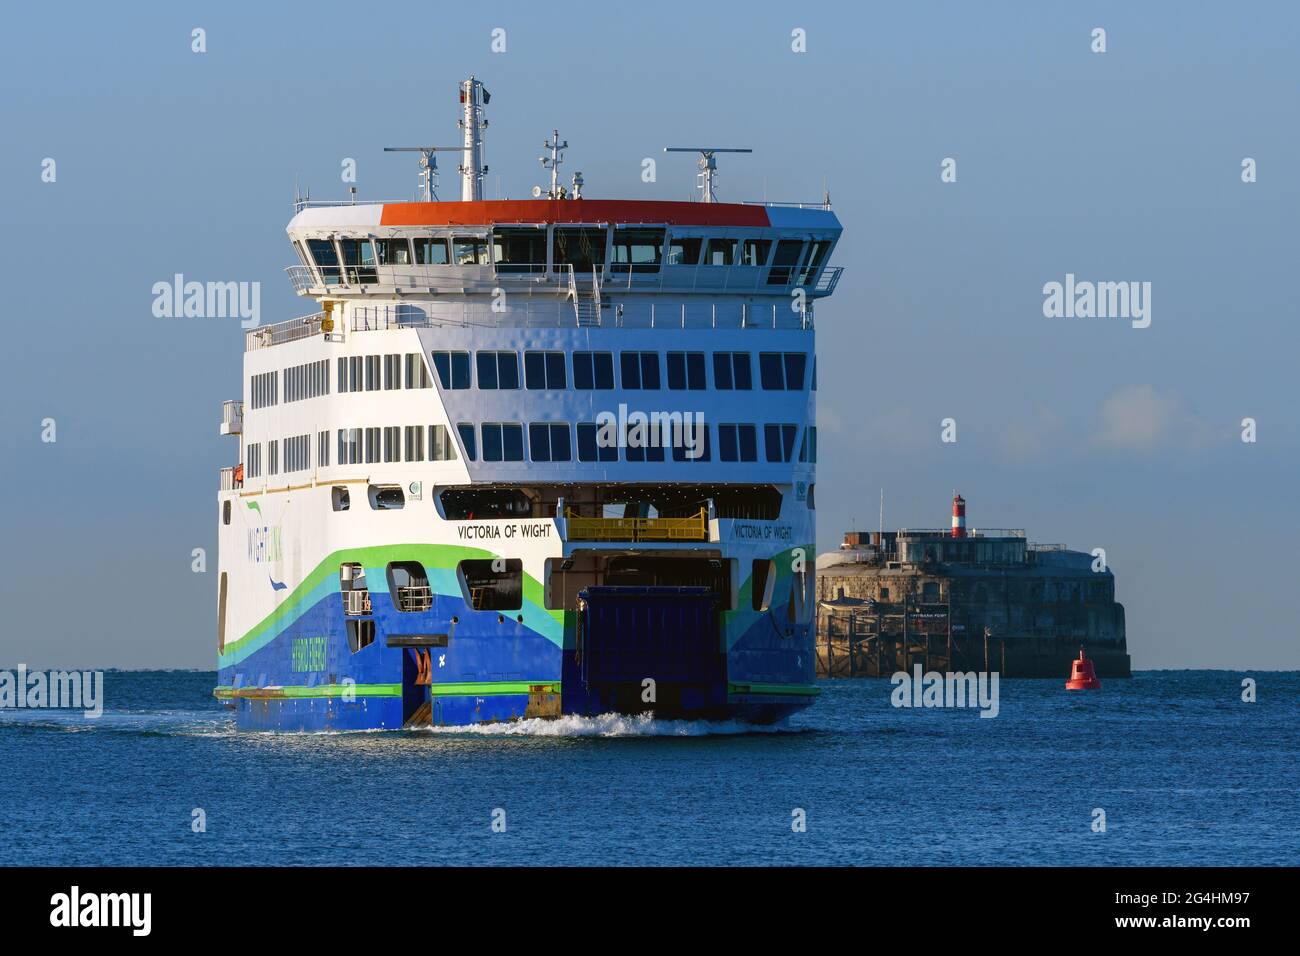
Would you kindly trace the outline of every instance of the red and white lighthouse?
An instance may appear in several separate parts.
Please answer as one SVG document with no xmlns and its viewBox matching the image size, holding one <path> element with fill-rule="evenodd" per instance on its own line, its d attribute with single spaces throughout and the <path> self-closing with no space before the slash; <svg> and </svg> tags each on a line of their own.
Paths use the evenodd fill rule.
<svg viewBox="0 0 1300 956">
<path fill-rule="evenodd" d="M 955 495 L 953 499 L 953 505 L 951 535 L 954 538 L 962 538 L 966 537 L 965 507 L 965 501 L 963 497 L 959 495 Z"/>
</svg>

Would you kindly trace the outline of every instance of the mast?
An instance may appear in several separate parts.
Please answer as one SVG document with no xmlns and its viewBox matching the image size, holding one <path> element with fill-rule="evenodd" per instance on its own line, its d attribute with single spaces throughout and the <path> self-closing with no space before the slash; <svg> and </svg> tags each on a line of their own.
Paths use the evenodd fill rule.
<svg viewBox="0 0 1300 956">
<path fill-rule="evenodd" d="M 463 115 L 460 121 L 464 139 L 463 151 L 465 159 L 459 169 L 462 177 L 462 201 L 477 201 L 482 199 L 484 174 L 489 170 L 483 163 L 483 142 L 482 133 L 488 124 L 483 115 L 483 106 L 490 101 L 490 94 L 472 74 L 469 79 L 460 84 L 460 97 L 463 109 Z"/>
</svg>

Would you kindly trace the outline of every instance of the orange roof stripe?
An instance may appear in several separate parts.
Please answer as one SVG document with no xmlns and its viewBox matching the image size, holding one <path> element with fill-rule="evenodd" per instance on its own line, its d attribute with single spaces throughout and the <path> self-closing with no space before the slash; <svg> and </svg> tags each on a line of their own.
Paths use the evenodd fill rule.
<svg viewBox="0 0 1300 956">
<path fill-rule="evenodd" d="M 382 211 L 381 226 L 468 225 L 474 226 L 507 223 L 605 223 L 665 223 L 669 225 L 767 227 L 770 223 L 765 207 L 757 205 L 688 202 L 622 200 L 491 200 L 468 202 L 421 202 L 385 204 Z"/>
</svg>

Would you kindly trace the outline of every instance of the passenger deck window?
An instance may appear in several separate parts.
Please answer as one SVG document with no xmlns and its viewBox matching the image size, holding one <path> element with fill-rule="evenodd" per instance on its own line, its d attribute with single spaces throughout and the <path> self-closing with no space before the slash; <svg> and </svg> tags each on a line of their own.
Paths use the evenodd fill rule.
<svg viewBox="0 0 1300 956">
<path fill-rule="evenodd" d="M 457 460 L 457 453 L 449 431 L 445 425 L 439 424 L 428 426 L 429 450 L 429 461 L 444 461 Z M 470 432 L 470 445 L 467 445 L 467 453 L 472 452 L 472 442 L 473 434 L 471 425 Z"/>
<path fill-rule="evenodd" d="M 600 444 L 600 426 L 594 423 L 578 423 L 576 427 L 578 450 L 578 461 L 583 462 L 615 462 L 619 460 L 617 443 Z"/>
<path fill-rule="evenodd" d="M 786 463 L 791 461 L 797 429 L 794 424 L 768 424 L 764 426 L 765 442 L 765 453 L 766 461 L 770 463 Z"/>
<path fill-rule="evenodd" d="M 660 380 L 659 357 L 657 352 L 625 352 L 620 352 L 621 381 L 623 389 L 640 390 L 656 390 L 660 388 Z"/>
<path fill-rule="evenodd" d="M 581 390 L 612 390 L 614 386 L 613 359 L 611 352 L 574 351 L 573 356 L 573 370 L 574 388 Z"/>
<path fill-rule="evenodd" d="M 530 390 L 562 390 L 567 388 L 565 353 L 561 351 L 527 351 L 524 356 L 525 376 L 525 387 Z"/>
<path fill-rule="evenodd" d="M 416 263 L 423 265 L 445 265 L 449 263 L 447 242 L 445 238 L 433 238 L 426 237 L 413 239 Z"/>
<path fill-rule="evenodd" d="M 530 459 L 535 462 L 567 462 L 572 460 L 571 437 L 568 423 L 530 423 L 529 430 Z"/>
<path fill-rule="evenodd" d="M 478 351 L 476 355 L 476 360 L 479 389 L 488 389 L 513 390 L 519 388 L 519 374 L 517 353 L 510 351 Z"/>
<path fill-rule="evenodd" d="M 516 462 L 524 460 L 523 430 L 520 423 L 500 423 L 488 422 L 482 424 L 481 429 L 484 462 Z"/>
<path fill-rule="evenodd" d="M 667 357 L 667 369 L 668 389 L 673 390 L 707 390 L 704 352 L 668 352 Z"/>
<path fill-rule="evenodd" d="M 799 391 L 803 389 L 807 363 L 807 354 L 794 352 L 780 353 L 760 353 L 760 372 L 762 387 L 767 390 L 784 390 Z"/>
<path fill-rule="evenodd" d="M 714 372 L 714 385 L 717 390 L 752 390 L 752 376 L 750 356 L 749 352 L 715 352 L 713 356 Z"/>
<path fill-rule="evenodd" d="M 817 461 L 817 430 L 816 426 L 809 426 L 805 429 L 798 461 L 815 464 Z"/>
<path fill-rule="evenodd" d="M 719 459 L 724 462 L 757 462 L 756 426 L 752 424 L 719 424 Z"/>
<path fill-rule="evenodd" d="M 472 423 L 461 422 L 457 424 L 457 431 L 464 449 L 466 459 L 470 461 L 476 461 L 477 457 L 475 429 Z"/>
<path fill-rule="evenodd" d="M 711 460 L 711 451 L 710 430 L 707 424 L 701 423 L 697 425 L 690 415 L 682 426 L 673 428 L 672 457 L 675 462 L 707 462 Z"/>
<path fill-rule="evenodd" d="M 470 389 L 470 363 L 468 351 L 437 351 L 430 353 L 437 373 L 441 387 L 446 390 Z"/>
</svg>

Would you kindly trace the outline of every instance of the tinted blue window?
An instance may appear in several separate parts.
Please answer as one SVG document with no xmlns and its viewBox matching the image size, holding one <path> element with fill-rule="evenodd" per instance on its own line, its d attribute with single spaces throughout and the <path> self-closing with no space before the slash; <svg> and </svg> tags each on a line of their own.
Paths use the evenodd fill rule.
<svg viewBox="0 0 1300 956">
<path fill-rule="evenodd" d="M 599 427 L 593 423 L 578 423 L 577 428 L 578 460 L 584 462 L 618 462 L 618 447 L 613 444 L 602 446 L 598 444 Z"/>
<path fill-rule="evenodd" d="M 465 456 L 467 460 L 473 461 L 477 460 L 475 432 L 473 424 L 467 423 L 458 423 L 457 430 L 464 448 Z"/>
</svg>

